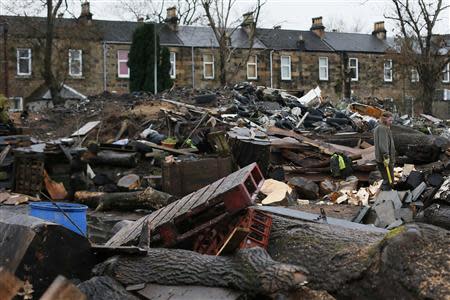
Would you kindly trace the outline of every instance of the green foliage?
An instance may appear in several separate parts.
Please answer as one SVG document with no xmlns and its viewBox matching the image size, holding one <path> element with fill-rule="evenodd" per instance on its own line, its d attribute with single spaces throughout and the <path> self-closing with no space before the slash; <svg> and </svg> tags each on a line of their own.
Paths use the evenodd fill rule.
<svg viewBox="0 0 450 300">
<path fill-rule="evenodd" d="M 130 69 L 130 92 L 140 91 L 154 92 L 154 79 L 155 51 L 156 46 L 156 53 L 158 85 L 158 92 L 168 88 L 172 85 L 172 81 L 170 78 L 170 54 L 167 48 L 162 48 L 160 47 L 158 30 L 155 24 L 143 24 L 137 28 L 133 34 L 132 43 L 129 54 L 128 66 Z"/>
</svg>

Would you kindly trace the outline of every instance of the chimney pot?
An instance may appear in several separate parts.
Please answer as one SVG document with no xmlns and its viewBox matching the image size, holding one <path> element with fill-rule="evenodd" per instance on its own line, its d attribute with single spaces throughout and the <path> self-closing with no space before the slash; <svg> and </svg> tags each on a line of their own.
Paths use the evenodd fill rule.
<svg viewBox="0 0 450 300">
<path fill-rule="evenodd" d="M 318 36 L 321 38 L 323 38 L 325 34 L 325 27 L 323 24 L 323 19 L 321 16 L 319 17 L 312 18 L 312 25 L 310 29 L 313 32 Z"/>
<path fill-rule="evenodd" d="M 172 6 L 172 7 L 167 8 L 166 14 L 166 18 L 164 21 L 169 27 L 171 30 L 176 31 L 178 30 L 178 23 L 179 19 L 177 15 L 177 11 L 176 6 Z"/>
<path fill-rule="evenodd" d="M 387 32 L 385 29 L 385 25 L 384 21 L 374 22 L 374 29 L 372 33 L 372 35 L 375 35 L 378 39 L 383 40 L 387 39 L 386 38 L 386 34 Z"/>
<path fill-rule="evenodd" d="M 254 19 L 253 12 L 248 12 L 243 14 L 243 20 L 241 24 L 241 27 L 245 30 L 248 35 L 252 35 L 254 32 L 256 28 L 256 24 Z"/>
<path fill-rule="evenodd" d="M 90 5 L 89 1 L 86 1 L 81 4 L 81 11 L 80 15 L 78 19 L 83 20 L 91 21 L 92 19 L 92 14 L 90 11 Z"/>
</svg>

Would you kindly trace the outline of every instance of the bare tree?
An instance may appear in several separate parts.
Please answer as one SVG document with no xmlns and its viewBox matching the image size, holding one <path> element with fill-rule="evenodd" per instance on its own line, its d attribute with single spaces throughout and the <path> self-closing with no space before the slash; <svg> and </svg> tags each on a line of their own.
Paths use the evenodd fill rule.
<svg viewBox="0 0 450 300">
<path fill-rule="evenodd" d="M 17 0 L 15 1 L 10 1 L 6 7 L 6 10 L 15 15 L 22 16 L 30 19 L 24 25 L 27 29 L 35 33 L 35 38 L 36 48 L 44 49 L 43 54 L 43 62 L 42 75 L 45 85 L 50 91 L 54 101 L 59 101 L 59 93 L 61 86 L 61 80 L 58 79 L 57 73 L 61 70 L 55 70 L 55 66 L 54 62 L 59 52 L 54 43 L 56 31 L 55 30 L 57 19 L 59 16 L 69 11 L 69 0 L 42 0 L 36 1 L 24 0 L 26 1 Z M 37 20 L 31 17 L 28 17 L 28 12 L 34 15 L 38 15 L 45 12 L 45 27 L 40 27 Z"/>
<path fill-rule="evenodd" d="M 236 45 L 232 45 L 231 40 L 234 33 L 238 30 L 242 23 L 250 20 L 240 20 L 242 21 L 232 19 L 232 10 L 237 0 L 202 0 L 202 4 L 209 24 L 218 43 L 219 65 L 219 72 L 220 84 L 225 85 L 237 74 L 238 70 L 247 62 L 253 50 L 256 34 L 256 28 L 258 21 L 260 12 L 262 7 L 265 3 L 260 0 L 256 0 L 255 3 L 254 8 L 245 15 L 252 21 L 245 25 L 251 27 L 247 29 L 248 40 L 247 51 L 246 55 L 242 55 L 240 61 L 233 68 L 231 61 L 237 49 Z"/>
<path fill-rule="evenodd" d="M 442 0 L 430 1 L 420 0 L 416 1 L 402 0 L 392 0 L 394 11 L 391 15 L 387 15 L 386 18 L 396 21 L 399 29 L 399 38 L 400 56 L 404 58 L 405 63 L 409 64 L 410 68 L 415 68 L 419 74 L 420 79 L 418 83 L 420 87 L 423 104 L 424 113 L 431 114 L 432 110 L 433 100 L 437 84 L 442 76 L 442 72 L 450 59 L 446 52 L 443 52 L 440 46 L 439 37 L 434 34 L 435 25 L 439 20 L 440 14 L 450 6 L 444 5 Z"/>
<path fill-rule="evenodd" d="M 355 18 L 351 20 L 347 19 L 345 20 L 341 18 L 330 18 L 326 24 L 326 29 L 334 31 L 339 32 L 343 32 L 362 33 L 365 29 L 367 26 L 366 27 L 366 23 L 363 19 L 359 18 Z"/>
<path fill-rule="evenodd" d="M 165 21 L 165 9 L 171 6 L 175 6 L 177 9 L 178 18 L 181 25 L 192 25 L 200 22 L 203 20 L 203 16 L 199 10 L 201 9 L 200 0 L 188 0 L 166 1 L 165 0 L 159 1 L 148 0 L 140 1 L 132 1 L 120 0 L 120 7 L 125 9 L 136 17 L 136 19 L 145 18 L 158 23 Z"/>
</svg>

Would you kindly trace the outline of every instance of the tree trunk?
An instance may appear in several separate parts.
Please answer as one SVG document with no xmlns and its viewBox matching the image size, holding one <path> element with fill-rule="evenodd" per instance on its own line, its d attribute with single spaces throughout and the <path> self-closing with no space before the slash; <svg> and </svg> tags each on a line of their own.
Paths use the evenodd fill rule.
<svg viewBox="0 0 450 300">
<path fill-rule="evenodd" d="M 346 299 L 444 299 L 450 292 L 450 274 L 448 270 L 448 262 L 450 258 L 448 251 L 442 251 L 450 246 L 447 230 L 430 225 L 417 223 L 401 227 L 392 231 L 386 235 L 377 233 L 346 229 L 338 226 L 291 220 L 274 216 L 272 229 L 268 252 L 274 259 L 285 263 L 301 265 L 309 271 L 308 278 L 308 287 L 317 290 L 325 290 L 337 298 Z"/>
<path fill-rule="evenodd" d="M 117 210 L 122 211 L 132 211 L 136 209 L 145 209 L 156 210 L 167 205 L 175 199 L 169 194 L 161 192 L 149 187 L 145 191 L 140 191 L 116 193 L 90 192 L 86 191 L 79 191 L 75 193 L 75 200 L 99 211 Z"/>
<path fill-rule="evenodd" d="M 88 300 L 101 300 L 105 299 L 112 300 L 138 300 L 139 298 L 131 294 L 119 283 L 115 280 L 109 277 L 105 276 L 98 277 L 94 277 L 89 280 L 83 282 L 78 285 L 78 288 L 86 295 Z"/>
<path fill-rule="evenodd" d="M 58 0 L 54 8 L 52 0 L 47 0 L 46 3 L 47 8 L 46 29 L 45 42 L 44 65 L 44 70 L 43 75 L 45 84 L 51 93 L 52 99 L 56 104 L 60 100 L 59 93 L 59 85 L 55 78 L 52 67 L 53 46 L 54 30 L 55 15 L 61 4 L 63 0 Z"/>
<path fill-rule="evenodd" d="M 240 290 L 252 294 L 269 294 L 296 289 L 302 286 L 306 279 L 305 272 L 302 268 L 289 264 L 279 263 L 271 259 L 265 250 L 260 248 L 254 248 L 241 250 L 231 257 L 203 255 L 191 251 L 174 249 L 149 249 L 147 256 L 143 257 L 131 256 L 116 256 L 99 265 L 94 268 L 94 273 L 108 275 L 125 285 L 130 285 L 140 283 L 156 283 L 166 285 L 194 285 L 224 287 Z"/>
<path fill-rule="evenodd" d="M 422 88 L 423 112 L 426 114 L 432 115 L 433 113 L 433 108 L 432 110 L 435 91 L 435 83 L 436 77 L 434 76 L 425 76 L 423 81 L 421 76 L 420 81 L 422 84 Z"/>
</svg>

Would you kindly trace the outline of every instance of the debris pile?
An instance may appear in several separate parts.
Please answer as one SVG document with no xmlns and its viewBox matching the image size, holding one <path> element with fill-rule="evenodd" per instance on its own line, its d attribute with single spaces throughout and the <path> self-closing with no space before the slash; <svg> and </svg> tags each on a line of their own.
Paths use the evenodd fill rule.
<svg viewBox="0 0 450 300">
<path fill-rule="evenodd" d="M 106 295 L 111 299 L 152 299 L 157 295 L 167 295 L 167 299 L 178 293 L 196 300 L 206 293 L 209 298 L 233 299 L 281 294 L 293 297 L 315 293 L 342 298 L 364 298 L 368 293 L 389 299 L 389 293 L 382 291 L 387 284 L 394 291 L 398 272 L 404 272 L 405 265 L 411 266 L 411 276 L 420 276 L 421 280 L 410 280 L 397 290 L 403 294 L 414 290 L 423 297 L 433 298 L 448 291 L 448 286 L 430 280 L 446 257 L 438 247 L 449 247 L 444 237 L 450 227 L 450 168 L 449 131 L 444 121 L 428 115 L 417 117 L 397 116 L 391 128 L 397 154 L 391 191 L 381 190 L 381 175 L 375 161 L 373 131 L 381 114 L 388 108 L 378 103 L 362 103 L 346 100 L 336 103 L 323 99 L 319 87 L 303 95 L 242 83 L 232 88 L 197 91 L 186 89 L 174 89 L 159 95 L 138 94 L 124 95 L 102 94 L 67 107 L 56 107 L 40 113 L 31 112 L 0 138 L 0 183 L 3 189 L 0 195 L 0 225 L 2 235 L 0 247 L 0 286 L 7 281 L 12 283 L 2 299 L 10 299 L 18 294 L 38 297 L 66 288 L 94 300 Z M 430 258 L 430 269 L 422 270 L 410 260 L 434 240 L 438 240 L 433 246 L 437 254 Z M 385 247 L 386 258 L 379 260 L 363 250 L 375 247 Z M 370 287 L 356 284 L 344 290 L 355 274 L 373 283 Z M 418 235 L 414 250 L 409 245 L 413 234 Z M 392 274 L 382 273 L 386 264 L 392 267 Z M 399 235 L 400 239 L 384 239 L 388 235 Z"/>
</svg>

